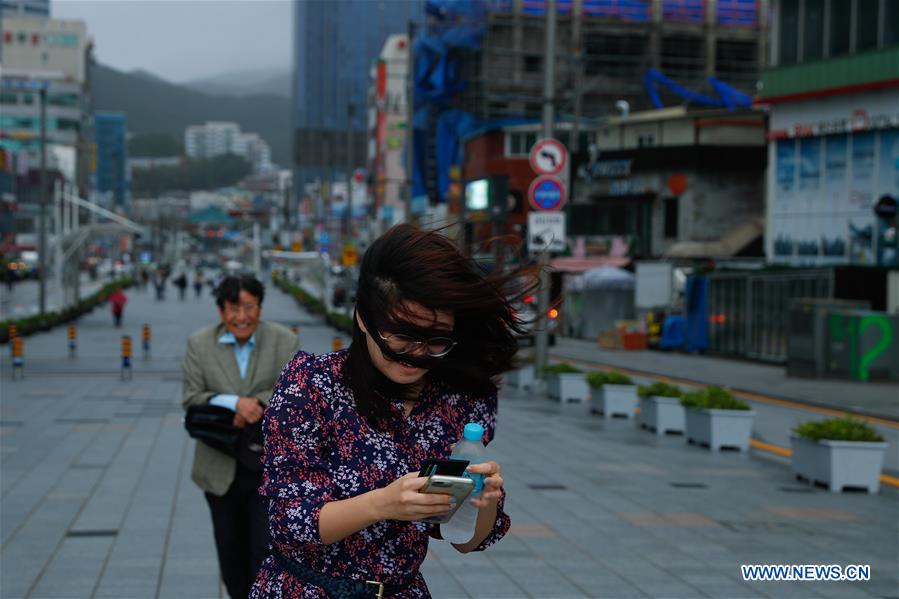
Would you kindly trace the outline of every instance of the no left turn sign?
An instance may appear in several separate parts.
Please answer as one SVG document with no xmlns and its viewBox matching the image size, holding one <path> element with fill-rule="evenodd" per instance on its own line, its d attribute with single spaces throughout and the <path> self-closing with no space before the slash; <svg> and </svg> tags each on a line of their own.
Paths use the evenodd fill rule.
<svg viewBox="0 0 899 599">
<path fill-rule="evenodd" d="M 539 175 L 560 175 L 567 166 L 568 154 L 567 150 L 563 144 L 557 140 L 552 138 L 545 138 L 537 141 L 532 148 L 529 157 L 530 164 L 533 170 Z"/>
</svg>

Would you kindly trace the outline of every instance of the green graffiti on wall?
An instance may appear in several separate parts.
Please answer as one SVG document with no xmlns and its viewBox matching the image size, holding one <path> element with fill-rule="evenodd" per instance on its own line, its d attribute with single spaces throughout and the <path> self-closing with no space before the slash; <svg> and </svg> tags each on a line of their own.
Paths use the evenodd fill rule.
<svg viewBox="0 0 899 599">
<path fill-rule="evenodd" d="M 847 342 L 849 347 L 849 372 L 852 377 L 862 381 L 867 381 L 870 377 L 870 367 L 872 363 L 892 346 L 895 337 L 892 322 L 887 316 L 873 314 L 860 317 L 849 317 L 839 314 L 829 314 L 828 323 L 831 341 Z M 858 347 L 861 339 L 867 330 L 872 327 L 878 328 L 881 334 L 877 342 L 859 355 Z"/>
</svg>

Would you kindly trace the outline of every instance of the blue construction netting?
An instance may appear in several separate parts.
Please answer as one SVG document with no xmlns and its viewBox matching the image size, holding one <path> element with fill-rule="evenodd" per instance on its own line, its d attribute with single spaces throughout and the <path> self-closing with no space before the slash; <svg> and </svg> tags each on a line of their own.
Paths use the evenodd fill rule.
<svg viewBox="0 0 899 599">
<path fill-rule="evenodd" d="M 664 108 L 664 104 L 659 96 L 657 85 L 661 85 L 690 103 L 705 106 L 726 108 L 730 110 L 752 107 L 752 100 L 749 96 L 713 77 L 709 77 L 708 82 L 716 92 L 717 97 L 708 96 L 691 90 L 675 82 L 656 69 L 648 69 L 644 75 L 644 83 L 651 102 L 655 108 Z"/>
<path fill-rule="evenodd" d="M 582 0 L 582 11 L 585 16 L 639 22 L 647 22 L 651 19 L 652 3 L 648 0 Z M 715 17 L 718 24 L 728 26 L 755 26 L 758 21 L 758 0 L 718 0 Z M 662 0 L 663 20 L 700 23 L 706 19 L 706 0 Z M 522 0 L 522 13 L 531 16 L 544 16 L 546 11 L 546 0 Z M 483 5 L 489 12 L 513 13 L 515 5 L 514 0 L 484 0 Z M 569 15 L 572 10 L 573 0 L 557 0 L 558 15 Z"/>
</svg>

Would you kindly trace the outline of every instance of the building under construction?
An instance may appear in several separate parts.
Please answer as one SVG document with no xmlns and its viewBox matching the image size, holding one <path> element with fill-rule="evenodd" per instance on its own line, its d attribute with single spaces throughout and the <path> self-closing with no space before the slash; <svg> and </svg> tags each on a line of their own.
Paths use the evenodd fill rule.
<svg viewBox="0 0 899 599">
<path fill-rule="evenodd" d="M 557 0 L 556 107 L 560 118 L 573 116 L 598 117 L 613 113 L 618 102 L 624 99 L 634 110 L 654 107 L 648 86 L 657 86 L 662 104 L 702 103 L 720 98 L 710 77 L 753 96 L 767 47 L 767 0 Z M 485 119 L 516 116 L 541 117 L 545 14 L 546 0 L 490 0 L 485 11 L 486 26 L 480 48 L 463 50 L 463 78 L 468 82 L 465 91 L 458 96 L 459 108 Z"/>
</svg>

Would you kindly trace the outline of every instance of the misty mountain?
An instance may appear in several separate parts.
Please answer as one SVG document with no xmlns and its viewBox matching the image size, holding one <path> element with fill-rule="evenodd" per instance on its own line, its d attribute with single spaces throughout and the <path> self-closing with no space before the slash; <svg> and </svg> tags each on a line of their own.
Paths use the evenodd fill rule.
<svg viewBox="0 0 899 599">
<path fill-rule="evenodd" d="M 291 111 L 289 98 L 272 94 L 255 94 L 242 97 L 204 93 L 183 85 L 173 84 L 146 72 L 126 73 L 96 63 L 92 70 L 93 95 L 96 110 L 120 111 L 127 113 L 129 130 L 134 133 L 165 133 L 182 140 L 187 126 L 213 120 L 237 122 L 244 132 L 259 133 L 271 146 L 273 161 L 282 166 L 290 166 Z"/>
<path fill-rule="evenodd" d="M 226 73 L 185 83 L 184 85 L 192 89 L 210 94 L 225 95 L 231 95 L 241 97 L 258 94 L 268 94 L 281 96 L 289 98 L 291 94 L 291 85 L 292 75 L 288 69 L 262 69 L 250 71 L 241 71 Z"/>
</svg>

